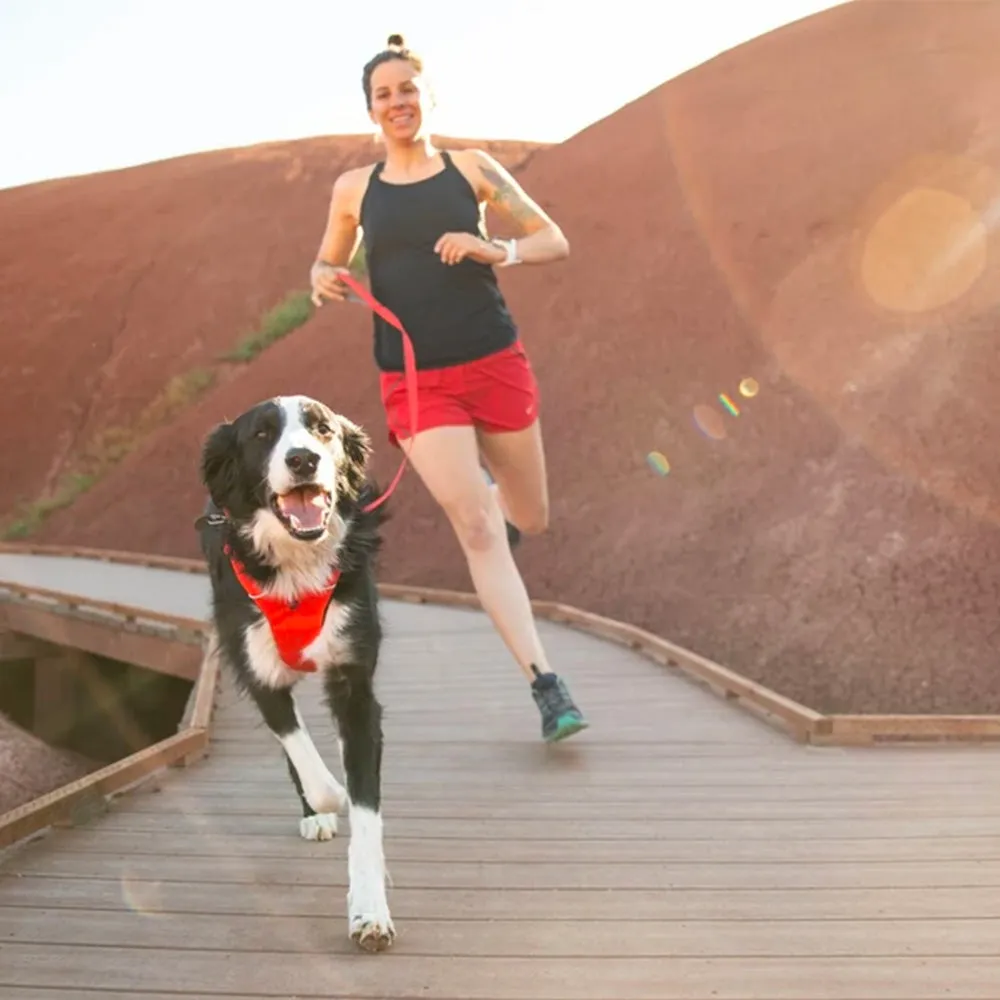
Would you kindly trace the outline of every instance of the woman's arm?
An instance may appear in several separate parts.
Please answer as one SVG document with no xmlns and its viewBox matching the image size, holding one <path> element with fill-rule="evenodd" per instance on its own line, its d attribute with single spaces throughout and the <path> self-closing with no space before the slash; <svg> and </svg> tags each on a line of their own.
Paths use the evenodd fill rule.
<svg viewBox="0 0 1000 1000">
<path fill-rule="evenodd" d="M 475 171 L 477 195 L 503 218 L 514 225 L 523 235 L 517 239 L 517 258 L 524 263 L 545 263 L 566 258 L 569 254 L 569 243 L 561 229 L 523 189 L 502 164 L 484 150 L 472 150 L 470 159 Z"/>
<path fill-rule="evenodd" d="M 361 235 L 358 216 L 357 191 L 359 170 L 349 170 L 338 176 L 333 185 L 326 226 L 317 255 L 317 260 L 335 266 L 347 266 L 357 247 Z"/>
<path fill-rule="evenodd" d="M 310 274 L 313 291 L 313 301 L 317 306 L 322 304 L 321 297 L 342 301 L 346 298 L 348 291 L 345 285 L 339 281 L 338 272 L 346 269 L 358 247 L 361 237 L 358 215 L 358 175 L 364 171 L 352 170 L 340 175 L 334 183 L 329 207 L 326 227 Z"/>
</svg>

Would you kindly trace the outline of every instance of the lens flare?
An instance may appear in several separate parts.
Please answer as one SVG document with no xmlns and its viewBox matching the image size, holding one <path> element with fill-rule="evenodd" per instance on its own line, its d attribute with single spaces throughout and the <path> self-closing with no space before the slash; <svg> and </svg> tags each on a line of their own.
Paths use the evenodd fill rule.
<svg viewBox="0 0 1000 1000">
<path fill-rule="evenodd" d="M 721 403 L 728 411 L 732 416 L 739 416 L 740 412 L 739 408 L 735 404 L 726 393 L 720 393 L 718 397 Z"/>
<path fill-rule="evenodd" d="M 652 470 L 659 475 L 664 476 L 668 474 L 670 470 L 670 466 L 666 457 L 660 451 L 651 451 L 646 458 L 647 462 Z"/>
<path fill-rule="evenodd" d="M 740 394 L 746 398 L 752 398 L 757 395 L 759 388 L 758 382 L 753 377 L 747 377 L 740 382 L 739 389 Z"/>
<path fill-rule="evenodd" d="M 162 891 L 162 883 L 158 881 L 148 881 L 125 874 L 122 878 L 122 897 L 125 904 L 136 914 L 149 918 L 155 918 L 163 912 Z"/>
<path fill-rule="evenodd" d="M 989 253 L 990 232 L 980 212 L 963 194 L 924 186 L 917 186 L 906 192 L 887 208 L 868 233 L 860 263 L 861 276 L 868 294 L 881 306 L 898 313 L 919 313 L 940 308 L 963 297 L 986 270 Z"/>
<path fill-rule="evenodd" d="M 700 404 L 694 407 L 693 415 L 696 426 L 707 436 L 714 440 L 723 440 L 726 436 L 726 432 L 721 414 L 715 409 L 705 404 Z"/>
</svg>

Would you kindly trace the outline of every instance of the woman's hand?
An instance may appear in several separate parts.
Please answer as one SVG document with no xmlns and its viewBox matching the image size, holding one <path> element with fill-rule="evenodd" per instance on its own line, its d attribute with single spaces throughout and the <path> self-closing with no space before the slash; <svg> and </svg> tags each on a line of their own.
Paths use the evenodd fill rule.
<svg viewBox="0 0 1000 1000">
<path fill-rule="evenodd" d="M 311 300 L 318 307 L 323 305 L 323 298 L 341 302 L 345 301 L 349 293 L 349 289 L 340 279 L 340 275 L 349 273 L 349 269 L 345 267 L 337 267 L 318 260 L 312 267 L 310 273 L 312 291 Z"/>
<path fill-rule="evenodd" d="M 499 264 L 507 258 L 504 250 L 472 234 L 464 232 L 450 232 L 441 236 L 435 245 L 434 250 L 445 264 L 454 265 L 467 258 L 485 264 Z"/>
</svg>

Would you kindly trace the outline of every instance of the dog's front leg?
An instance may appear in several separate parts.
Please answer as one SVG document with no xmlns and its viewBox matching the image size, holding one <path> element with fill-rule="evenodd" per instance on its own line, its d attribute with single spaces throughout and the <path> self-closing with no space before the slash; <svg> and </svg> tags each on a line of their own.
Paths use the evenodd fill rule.
<svg viewBox="0 0 1000 1000">
<path fill-rule="evenodd" d="M 330 702 L 340 733 L 343 762 L 349 800 L 350 838 L 348 852 L 349 872 L 348 909 L 350 937 L 366 951 L 381 951 L 391 944 L 396 935 L 387 900 L 381 807 L 382 710 L 372 688 L 370 678 L 359 671 L 353 674 L 348 670 L 342 674 L 330 676 L 327 686 Z"/>
<path fill-rule="evenodd" d="M 250 688 L 250 694 L 257 705 L 265 722 L 284 750 L 290 776 L 303 807 L 303 816 L 299 825 L 300 835 L 307 840 L 329 840 L 337 833 L 337 813 L 343 808 L 346 798 L 345 791 L 335 779 L 322 759 L 297 708 L 291 689 L 275 689 L 255 684 Z"/>
</svg>

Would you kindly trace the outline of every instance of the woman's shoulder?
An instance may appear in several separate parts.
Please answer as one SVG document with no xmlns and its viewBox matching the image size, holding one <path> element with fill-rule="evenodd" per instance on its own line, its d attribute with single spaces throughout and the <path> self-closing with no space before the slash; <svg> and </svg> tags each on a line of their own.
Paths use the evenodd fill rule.
<svg viewBox="0 0 1000 1000">
<path fill-rule="evenodd" d="M 346 192 L 366 187 L 368 182 L 378 163 L 373 162 L 359 167 L 349 168 L 341 172 L 334 181 L 334 189 Z"/>
<path fill-rule="evenodd" d="M 484 186 L 484 171 L 488 171 L 495 162 L 492 156 L 484 149 L 477 147 L 468 147 L 447 151 L 455 167 L 463 174 L 478 196 L 481 196 Z"/>
<path fill-rule="evenodd" d="M 366 165 L 346 169 L 337 176 L 333 182 L 332 197 L 333 201 L 341 206 L 351 214 L 357 214 L 372 174 L 378 163 L 372 163 Z"/>
<path fill-rule="evenodd" d="M 473 146 L 447 151 L 455 164 L 470 170 L 478 170 L 495 162 L 492 156 L 484 148 Z"/>
</svg>

